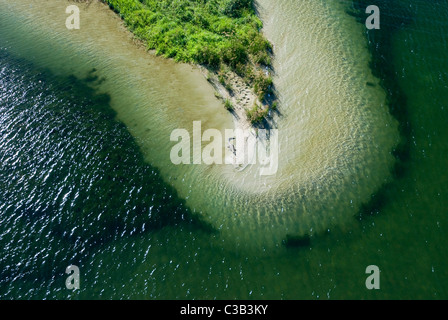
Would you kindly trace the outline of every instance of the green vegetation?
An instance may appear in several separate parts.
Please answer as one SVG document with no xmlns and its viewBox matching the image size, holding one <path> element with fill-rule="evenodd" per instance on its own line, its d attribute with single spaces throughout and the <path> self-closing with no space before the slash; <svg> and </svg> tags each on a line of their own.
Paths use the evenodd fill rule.
<svg viewBox="0 0 448 320">
<path fill-rule="evenodd" d="M 232 111 L 234 108 L 231 102 L 229 101 L 231 100 L 226 99 L 225 102 L 225 106 L 226 110 Z"/>
<path fill-rule="evenodd" d="M 218 99 L 222 99 L 222 97 L 218 92 L 214 92 L 215 97 Z"/>
<path fill-rule="evenodd" d="M 262 99 L 269 89 L 270 78 L 259 71 L 261 65 L 270 66 L 271 62 L 270 53 L 273 48 L 260 32 L 262 23 L 255 13 L 253 0 L 103 0 L 116 12 L 120 15 L 132 32 L 147 45 L 148 49 L 154 50 L 157 54 L 180 61 L 204 65 L 212 69 L 219 70 L 224 65 L 245 79 L 248 84 L 257 86 L 257 95 Z"/>
<path fill-rule="evenodd" d="M 223 85 L 225 85 L 226 82 L 224 76 L 221 74 L 219 74 L 218 78 L 219 82 Z"/>
<path fill-rule="evenodd" d="M 266 94 L 272 93 L 272 89 L 273 81 L 271 77 L 264 74 L 260 72 L 257 76 L 256 75 L 253 82 L 254 84 L 254 90 L 255 92 L 258 96 L 260 100 L 264 100 L 263 99 Z"/>
<path fill-rule="evenodd" d="M 265 118 L 268 114 L 270 109 L 266 108 L 264 109 L 257 104 L 255 103 L 251 109 L 246 110 L 246 115 L 248 119 L 253 125 L 260 124 Z"/>
<path fill-rule="evenodd" d="M 226 83 L 225 86 L 226 89 L 231 95 L 233 91 L 233 88 L 231 84 L 230 83 Z"/>
</svg>

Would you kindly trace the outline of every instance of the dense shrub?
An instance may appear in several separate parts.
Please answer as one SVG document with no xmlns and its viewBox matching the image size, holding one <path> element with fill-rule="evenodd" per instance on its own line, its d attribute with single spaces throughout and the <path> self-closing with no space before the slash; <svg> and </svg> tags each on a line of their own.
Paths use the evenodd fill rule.
<svg viewBox="0 0 448 320">
<path fill-rule="evenodd" d="M 128 26 L 136 35 L 147 43 L 149 49 L 155 49 L 160 54 L 175 58 L 180 61 L 215 65 L 223 62 L 234 68 L 239 63 L 248 63 L 253 57 L 257 57 L 255 62 L 265 64 L 270 61 L 261 52 L 267 53 L 271 48 L 270 43 L 264 38 L 260 32 L 262 25 L 253 8 L 253 0 L 102 0 L 122 16 Z"/>
</svg>

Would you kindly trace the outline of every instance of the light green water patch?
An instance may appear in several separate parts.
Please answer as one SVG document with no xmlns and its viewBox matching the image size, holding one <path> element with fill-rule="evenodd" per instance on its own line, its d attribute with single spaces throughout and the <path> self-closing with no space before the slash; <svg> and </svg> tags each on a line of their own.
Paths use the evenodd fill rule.
<svg viewBox="0 0 448 320">
<path fill-rule="evenodd" d="M 228 165 L 174 165 L 170 160 L 170 151 L 174 144 L 169 137 L 175 128 L 185 128 L 191 132 L 193 121 L 202 121 L 202 129 L 215 128 L 222 132 L 233 127 L 233 118 L 213 95 L 213 90 L 197 69 L 190 66 L 155 57 L 136 46 L 118 18 L 104 5 L 94 2 L 88 7 L 81 4 L 81 30 L 67 30 L 65 24 L 67 3 L 55 1 L 16 1 L 12 3 L 1 0 L 2 23 L 8 30 L 2 40 L 9 43 L 9 50 L 59 74 L 73 74 L 80 78 L 92 77 L 92 84 L 98 91 L 110 93 L 112 106 L 138 143 L 148 162 L 160 169 L 165 181 L 174 186 L 190 208 L 220 230 L 220 238 L 231 247 L 263 247 L 278 246 L 287 234 L 311 234 L 339 226 L 348 229 L 356 227 L 353 217 L 374 191 L 390 180 L 389 171 L 394 161 L 390 152 L 398 140 L 397 125 L 388 112 L 384 93 L 368 67 L 369 58 L 362 26 L 345 13 L 342 5 L 320 1 L 287 1 L 280 3 L 259 0 L 261 17 L 265 22 L 265 32 L 275 46 L 275 82 L 280 98 L 280 116 L 276 118 L 279 139 L 278 170 L 274 175 L 260 176 L 258 163 L 241 172 Z"/>
</svg>

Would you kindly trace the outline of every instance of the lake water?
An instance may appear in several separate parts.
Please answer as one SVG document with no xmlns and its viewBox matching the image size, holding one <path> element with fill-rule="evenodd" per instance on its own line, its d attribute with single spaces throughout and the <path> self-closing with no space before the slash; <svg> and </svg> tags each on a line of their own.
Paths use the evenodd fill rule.
<svg viewBox="0 0 448 320">
<path fill-rule="evenodd" d="M 193 121 L 201 120 L 203 128 L 233 129 L 233 118 L 214 96 L 213 90 L 197 68 L 156 57 L 136 45 L 115 14 L 102 4 L 81 5 L 81 30 L 66 30 L 66 1 L 0 1 L 0 245 L 0 298 L 5 299 L 120 299 L 447 299 L 446 249 L 448 192 L 445 156 L 448 150 L 448 64 L 446 60 L 448 5 L 447 1 L 333 1 L 313 0 L 276 2 L 268 0 L 256 1 L 267 38 L 274 44 L 274 81 L 279 97 L 279 113 L 272 118 L 279 135 L 279 167 L 276 175 L 259 177 L 257 164 L 240 173 L 231 166 L 173 165 L 170 160 L 170 134 L 175 127 L 191 130 Z M 381 9 L 381 30 L 366 31 L 364 8 L 373 3 Z M 65 287 L 65 267 L 77 264 L 81 273 L 81 290 L 72 292 Z M 367 290 L 365 267 L 376 264 L 381 270 L 381 290 Z M 310 235 L 310 245 L 295 247 L 282 245 L 286 235 Z"/>
</svg>

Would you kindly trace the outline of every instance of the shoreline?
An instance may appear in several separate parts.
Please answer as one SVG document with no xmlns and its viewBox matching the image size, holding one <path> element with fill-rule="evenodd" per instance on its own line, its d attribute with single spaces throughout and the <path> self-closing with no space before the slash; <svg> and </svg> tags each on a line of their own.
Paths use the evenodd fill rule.
<svg viewBox="0 0 448 320">
<path fill-rule="evenodd" d="M 243 124 L 235 119 L 214 96 L 215 87 L 206 80 L 207 70 L 192 64 L 179 63 L 151 54 L 135 43 L 143 44 L 124 25 L 123 21 L 107 7 L 95 2 L 83 13 L 81 31 L 68 31 L 64 26 L 66 4 L 54 1 L 34 2 L 46 9 L 34 13 L 25 0 L 1 5 L 15 9 L 17 16 L 27 22 L 12 32 L 10 37 L 17 37 L 23 45 L 16 50 L 25 56 L 29 55 L 29 45 L 38 41 L 32 59 L 60 73 L 82 77 L 95 67 L 98 77 L 107 79 L 101 83 L 91 83 L 92 87 L 111 94 L 111 106 L 117 113 L 117 119 L 124 123 L 139 144 L 146 161 L 159 169 L 164 181 L 173 186 L 191 209 L 220 230 L 226 239 L 239 239 L 246 245 L 263 243 L 269 245 L 281 242 L 287 234 L 301 234 L 312 229 L 316 232 L 337 224 L 345 225 L 352 214 L 388 176 L 389 158 L 389 146 L 395 143 L 392 132 L 394 125 L 386 112 L 383 93 L 379 87 L 363 86 L 366 81 L 375 82 L 368 72 L 368 64 L 359 62 L 358 57 L 365 51 L 362 45 L 351 47 L 352 35 L 341 37 L 336 28 L 324 28 L 326 19 L 339 23 L 352 21 L 348 19 L 339 20 L 331 15 L 320 17 L 318 22 L 311 13 L 324 9 L 316 2 L 304 4 L 293 12 L 266 0 L 261 12 L 266 25 L 263 31 L 271 38 L 277 49 L 275 63 L 277 89 L 282 98 L 282 113 L 286 117 L 278 117 L 280 160 L 277 175 L 260 176 L 258 163 L 238 173 L 233 166 L 203 165 L 176 165 L 170 161 L 170 135 L 175 128 L 189 128 L 194 120 L 203 120 L 203 129 L 216 128 L 220 131 Z M 324 39 L 341 39 L 337 42 L 314 41 L 317 34 Z M 241 225 L 249 226 L 255 233 L 241 233 Z M 288 33 L 292 27 L 300 33 Z M 339 59 L 342 53 L 347 60 Z M 347 79 L 335 83 L 335 79 Z M 241 119 L 245 118 L 241 108 Z"/>
<path fill-rule="evenodd" d="M 273 91 L 263 99 L 265 103 L 261 101 L 255 92 L 254 87 L 249 85 L 244 79 L 231 70 L 227 69 L 224 75 L 225 83 L 220 80 L 220 72 L 204 65 L 179 61 L 156 54 L 156 49 L 148 50 L 145 41 L 141 39 L 127 27 L 125 22 L 118 13 L 111 9 L 109 5 L 102 0 L 98 0 L 99 5 L 104 5 L 104 9 L 110 11 L 113 15 L 117 17 L 121 28 L 127 33 L 137 47 L 153 57 L 173 62 L 175 64 L 184 64 L 190 66 L 201 74 L 209 85 L 214 91 L 214 97 L 219 101 L 223 108 L 229 112 L 233 121 L 233 130 L 241 130 L 252 135 L 255 141 L 265 144 L 269 144 L 269 138 L 258 136 L 258 129 L 268 129 L 272 127 L 272 104 L 276 99 Z M 251 163 L 243 163 L 242 166 L 237 164 L 237 160 L 241 157 L 248 160 L 253 151 L 244 149 L 242 155 L 229 141 L 225 141 L 225 148 L 231 152 L 234 170 L 239 171 L 243 171 Z M 248 111 L 255 106 L 265 112 L 261 120 L 253 123 L 248 116 Z M 87 2 L 87 10 L 93 1 Z M 227 103 L 230 103 L 231 109 L 227 108 Z"/>
<path fill-rule="evenodd" d="M 247 60 L 232 66 L 223 58 L 215 65 L 193 61 L 184 61 L 178 58 L 174 59 L 167 54 L 159 51 L 159 48 L 149 48 L 148 40 L 144 38 L 129 20 L 139 19 L 140 15 L 134 12 L 135 8 L 126 6 L 118 1 L 98 0 L 120 18 L 123 27 L 132 34 L 135 42 L 152 55 L 171 60 L 177 63 L 186 63 L 199 70 L 215 91 L 215 97 L 223 102 L 224 108 L 230 112 L 234 118 L 235 128 L 246 129 L 252 129 L 270 127 L 271 118 L 278 105 L 270 72 L 266 70 L 271 68 L 272 45 L 265 37 L 264 33 L 259 29 L 256 35 L 267 42 L 256 51 L 256 55 L 266 55 L 268 63 L 254 61 L 249 49 L 244 47 Z M 153 11 L 147 10 L 146 4 L 139 4 L 140 9 L 147 14 Z M 231 36 L 232 41 L 239 41 L 238 37 Z M 258 14 L 254 12 L 254 16 L 262 22 Z M 87 7 L 91 5 L 92 0 L 87 0 Z M 213 50 L 214 44 L 208 50 Z M 119 3 L 123 8 L 117 7 Z M 144 25 L 148 28 L 152 25 Z M 251 5 L 256 6 L 256 2 Z M 226 19 L 231 19 L 226 15 Z"/>
<path fill-rule="evenodd" d="M 171 58 L 161 57 L 155 53 L 155 50 L 147 50 L 144 42 L 133 34 L 120 19 L 122 28 L 128 32 L 136 46 L 144 50 L 152 56 L 172 61 L 177 64 L 184 64 L 189 65 L 194 69 L 199 71 L 213 89 L 215 93 L 215 98 L 221 102 L 224 109 L 226 101 L 230 101 L 232 108 L 227 110 L 231 113 L 235 127 L 234 129 L 248 130 L 262 128 L 264 124 L 252 124 L 247 115 L 248 107 L 256 105 L 262 106 L 263 110 L 271 111 L 271 104 L 275 99 L 270 98 L 271 103 L 262 103 L 255 93 L 253 87 L 251 87 L 239 76 L 235 72 L 229 71 L 226 74 L 226 78 L 230 78 L 230 85 L 233 89 L 230 93 L 225 84 L 222 84 L 219 80 L 219 72 L 203 65 L 191 63 L 177 62 Z M 268 117 L 265 117 L 264 122 L 270 125 L 273 112 L 270 112 Z M 98 1 L 106 6 L 102 1 Z"/>
<path fill-rule="evenodd" d="M 226 108 L 226 102 L 231 104 L 231 108 L 227 110 L 232 114 L 236 129 L 248 130 L 257 128 L 251 123 L 247 116 L 247 106 L 252 106 L 256 104 L 260 105 L 262 104 L 254 92 L 253 88 L 249 87 L 244 81 L 244 80 L 233 72 L 229 71 L 226 75 L 227 79 L 230 79 L 229 83 L 233 89 L 231 93 L 219 80 L 219 73 L 200 65 L 195 65 L 200 71 L 208 82 L 215 90 L 215 97 L 219 100 L 221 100 L 224 108 Z M 264 106 L 264 108 L 269 108 L 269 106 Z"/>
</svg>

